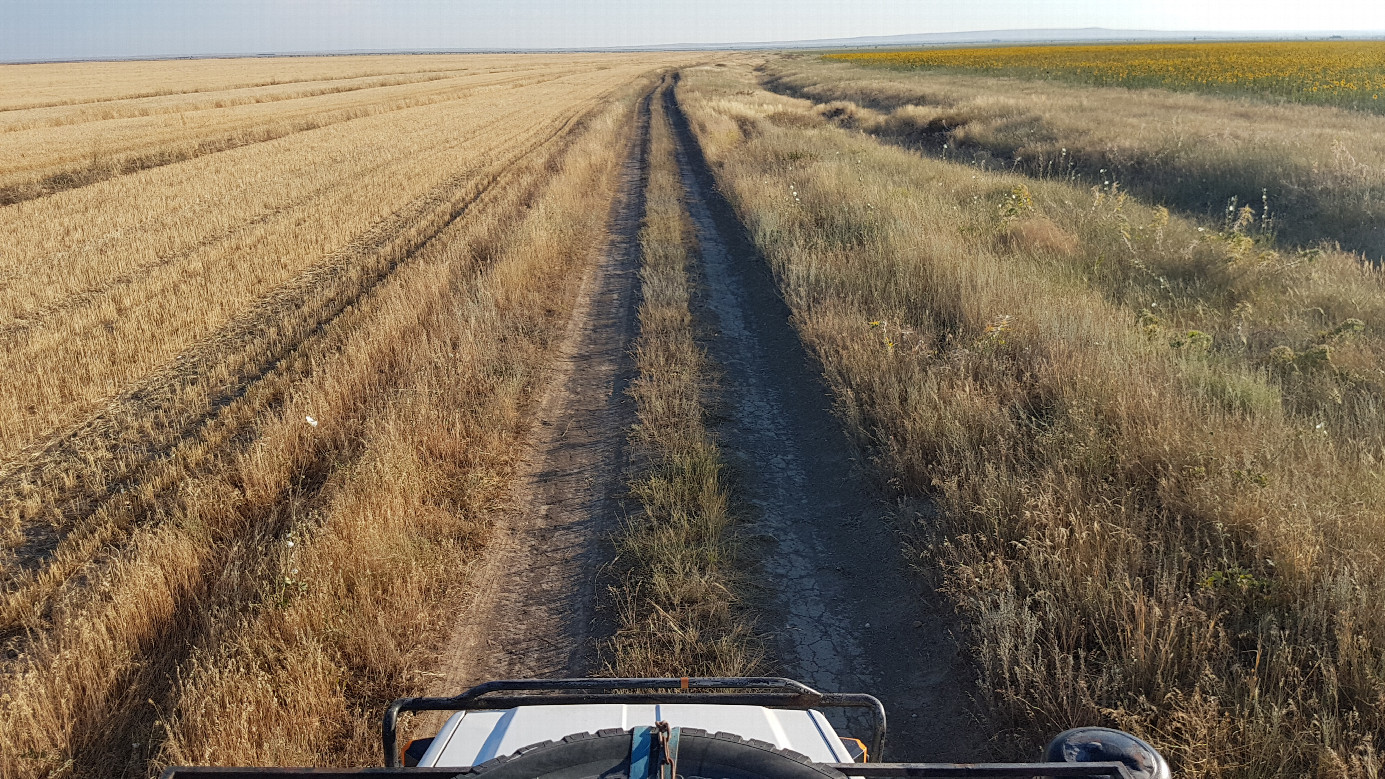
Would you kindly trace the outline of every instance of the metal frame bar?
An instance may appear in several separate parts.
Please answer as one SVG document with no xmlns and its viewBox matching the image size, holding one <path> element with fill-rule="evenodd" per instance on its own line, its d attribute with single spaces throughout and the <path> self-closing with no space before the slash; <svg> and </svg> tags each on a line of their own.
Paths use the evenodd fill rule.
<svg viewBox="0 0 1385 779">
<path fill-rule="evenodd" d="M 868 764 L 854 763 L 817 765 L 843 773 L 844 777 L 927 779 L 1031 779 L 1035 777 L 1050 777 L 1054 779 L 1076 779 L 1080 777 L 1106 777 L 1110 779 L 1132 779 L 1126 765 L 1114 762 L 1092 762 L 1088 763 L 1002 763 L 998 764 L 890 763 Z M 161 774 L 161 779 L 258 779 L 304 777 L 315 779 L 354 779 L 371 776 L 405 779 L 422 779 L 427 776 L 448 779 L 468 775 L 470 768 L 286 768 L 170 767 Z"/>
<path fill-rule="evenodd" d="M 361 779 L 365 777 L 392 777 L 396 779 L 457 779 L 468 773 L 468 768 L 354 768 L 250 767 L 214 767 L 198 766 L 188 767 L 176 766 L 167 768 L 159 775 L 159 779 L 199 779 L 204 776 L 213 779 L 292 779 L 296 777 L 309 777 L 313 779 Z"/>
<path fill-rule="evenodd" d="M 1127 766 L 1118 762 L 1056 763 L 1043 762 L 1039 763 L 961 763 L 957 764 L 939 763 L 819 764 L 820 766 L 838 771 L 849 777 L 864 777 L 868 779 L 886 777 L 904 777 L 910 779 L 978 779 L 982 777 L 998 779 L 1045 777 L 1056 779 L 1083 777 L 1107 777 L 1111 779 L 1132 779 Z"/>
<path fill-rule="evenodd" d="M 385 766 L 391 768 L 400 767 L 397 735 L 399 714 L 403 712 L 485 710 L 509 709 L 522 706 L 609 703 L 699 703 L 749 705 L 793 709 L 830 708 L 863 708 L 873 714 L 874 728 L 870 751 L 874 755 L 882 755 L 887 731 L 885 708 L 877 698 L 864 694 L 823 694 L 795 680 L 775 677 L 725 678 L 711 677 L 684 677 L 679 678 L 511 680 L 492 681 L 478 685 L 456 696 L 444 698 L 432 697 L 405 698 L 394 701 L 385 712 L 382 723 L 382 742 Z M 494 693 L 532 693 L 515 695 L 498 695 Z"/>
</svg>

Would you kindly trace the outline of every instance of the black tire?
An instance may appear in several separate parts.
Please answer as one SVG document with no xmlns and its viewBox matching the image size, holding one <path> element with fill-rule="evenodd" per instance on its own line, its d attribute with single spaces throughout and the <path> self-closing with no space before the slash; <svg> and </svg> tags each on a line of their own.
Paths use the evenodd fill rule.
<svg viewBox="0 0 1385 779">
<path fill-rule="evenodd" d="M 632 731 L 612 729 L 598 732 L 572 735 L 558 741 L 545 742 L 525 747 L 511 756 L 499 757 L 473 768 L 470 773 L 490 779 L 629 779 Z M 700 729 L 684 728 L 681 732 L 677 760 L 678 776 L 683 779 L 843 779 L 840 773 L 819 766 L 801 754 L 776 748 L 770 743 L 743 739 L 728 733 L 709 734 Z"/>
</svg>

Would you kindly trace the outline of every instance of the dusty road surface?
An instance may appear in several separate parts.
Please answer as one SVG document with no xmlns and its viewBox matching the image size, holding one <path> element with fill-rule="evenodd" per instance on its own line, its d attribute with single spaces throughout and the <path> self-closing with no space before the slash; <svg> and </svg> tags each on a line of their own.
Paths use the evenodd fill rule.
<svg viewBox="0 0 1385 779">
<path fill-rule="evenodd" d="M 649 111 L 647 98 L 637 113 L 638 126 L 625 161 L 611 219 L 611 237 L 601 259 L 585 279 L 556 366 L 538 406 L 512 497 L 510 514 L 474 576 L 473 600 L 454 632 L 446 651 L 436 694 L 454 694 L 481 681 L 506 678 L 546 678 L 593 675 L 597 670 L 597 574 L 609 558 L 609 538 L 619 514 L 626 437 L 633 419 L 633 405 L 625 390 L 634 374 L 629 348 L 636 326 L 638 278 L 638 232 L 644 209 Z"/>
<path fill-rule="evenodd" d="M 670 90 L 667 104 L 678 140 L 680 168 L 700 247 L 706 306 L 717 332 L 708 347 L 723 369 L 727 418 L 718 432 L 755 514 L 753 529 L 773 540 L 761 565 L 766 582 L 777 596 L 769 617 L 783 673 L 827 692 L 869 692 L 883 700 L 891 721 L 887 759 L 957 761 L 974 757 L 956 646 L 950 638 L 944 613 L 906 568 L 900 542 L 886 522 L 885 492 L 873 484 L 834 415 L 818 366 L 804 352 L 766 262 L 755 251 L 729 204 L 722 198 Z"/>
</svg>

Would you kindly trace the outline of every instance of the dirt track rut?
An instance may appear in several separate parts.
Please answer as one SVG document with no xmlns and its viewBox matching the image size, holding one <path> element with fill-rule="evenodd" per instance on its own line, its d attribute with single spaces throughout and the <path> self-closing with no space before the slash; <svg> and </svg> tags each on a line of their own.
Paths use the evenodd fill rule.
<svg viewBox="0 0 1385 779">
<path fill-rule="evenodd" d="M 624 162 L 611 219 L 610 238 L 599 263 L 586 276 L 553 373 L 538 405 L 511 499 L 512 509 L 474 576 L 473 600 L 445 650 L 438 694 L 455 693 L 483 680 L 506 678 L 546 678 L 593 675 L 598 669 L 597 578 L 601 566 L 609 560 L 609 539 L 619 515 L 626 437 L 635 414 L 626 389 L 635 372 L 628 350 L 636 328 L 639 250 L 637 237 L 644 210 L 649 109 L 647 98 L 639 108 L 633 143 Z"/>
<path fill-rule="evenodd" d="M 667 102 L 678 142 L 680 168 L 700 247 L 706 306 L 719 331 L 708 347 L 725 372 L 726 419 L 718 433 L 736 469 L 736 478 L 757 515 L 751 527 L 771 541 L 761 566 L 775 597 L 767 625 L 774 631 L 782 672 L 827 692 L 870 692 L 883 700 L 890 717 L 889 760 L 964 760 L 973 756 L 955 642 L 951 641 L 945 614 L 907 569 L 899 540 L 887 522 L 886 492 L 872 481 L 834 415 L 818 366 L 804 351 L 766 263 L 757 253 L 728 203 L 723 198 L 673 97 Z"/>
</svg>

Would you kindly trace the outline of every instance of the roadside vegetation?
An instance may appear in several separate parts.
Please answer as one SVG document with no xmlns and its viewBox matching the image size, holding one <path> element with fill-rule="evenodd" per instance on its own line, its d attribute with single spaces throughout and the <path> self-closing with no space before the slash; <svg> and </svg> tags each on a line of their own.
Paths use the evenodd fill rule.
<svg viewBox="0 0 1385 779">
<path fill-rule="evenodd" d="M 619 582 L 612 591 L 619 624 L 611 645 L 612 669 L 619 676 L 754 676 L 761 668 L 761 653 L 744 600 L 746 551 L 735 535 L 733 498 L 728 487 L 724 460 L 708 422 L 708 407 L 715 394 L 713 367 L 699 341 L 693 313 L 697 243 L 685 201 L 665 99 L 672 82 L 667 78 L 652 99 L 645 216 L 640 234 L 642 299 L 638 313 L 640 330 L 633 350 L 639 375 L 632 387 L 639 422 L 632 436 L 634 463 L 631 491 L 640 506 L 617 539 Z"/>
<path fill-rule="evenodd" d="M 834 122 L 942 159 L 968 163 L 984 170 L 1008 170 L 1037 178 L 1103 185 L 1112 182 L 1152 203 L 1219 224 L 1245 205 L 1257 210 L 1257 232 L 1294 248 L 1341 246 L 1379 263 L 1385 253 L 1385 117 L 1359 111 L 1172 92 L 1075 85 L 1059 81 L 867 67 L 814 57 L 788 57 L 771 60 L 762 70 L 763 83 L 772 91 L 817 102 Z"/>
<path fill-rule="evenodd" d="M 802 337 L 821 359 L 844 420 L 900 491 L 933 499 L 938 511 L 909 527 L 913 559 L 952 599 L 977 677 L 980 724 L 1004 755 L 1037 750 L 1047 738 L 1072 725 L 1102 723 L 1142 733 L 1166 753 L 1179 776 L 1373 775 L 1383 767 L 1377 748 L 1385 737 L 1385 564 L 1377 553 L 1385 539 L 1385 275 L 1356 256 L 1327 247 L 1279 248 L 1260 230 L 1261 204 L 1236 205 L 1218 220 L 1189 219 L 1126 193 L 1126 179 L 1090 183 L 991 170 L 916 153 L 842 127 L 836 101 L 877 88 L 874 105 L 935 88 L 960 96 L 980 82 L 929 82 L 795 59 L 754 72 L 739 67 L 688 69 L 677 94 L 724 190 L 774 269 Z M 1152 110 L 1157 98 L 1122 92 L 1140 110 Z M 1133 115 L 1119 103 L 1104 103 L 1118 125 Z M 1233 168 L 1231 145 L 1207 158 Z M 762 90 L 763 77 L 776 89 L 814 97 L 809 101 Z"/>
<path fill-rule="evenodd" d="M 467 567 L 490 538 L 495 506 L 505 493 L 529 405 L 565 329 L 582 272 L 599 251 L 637 96 L 657 62 L 645 58 L 574 76 L 426 107 L 404 119 L 385 113 L 7 206 L 3 319 L 7 384 L 0 489 L 5 520 L 0 676 L 0 773 L 7 777 L 143 775 L 169 764 L 377 764 L 379 712 L 392 697 L 422 692 L 467 580 Z"/>
<path fill-rule="evenodd" d="M 1313 103 L 1385 113 L 1385 42 L 1376 41 L 1248 42 L 944 48 L 922 51 L 858 52 L 829 55 L 831 59 L 898 69 L 932 69 L 1072 81 L 1093 85 L 1167 89 Z"/>
</svg>

